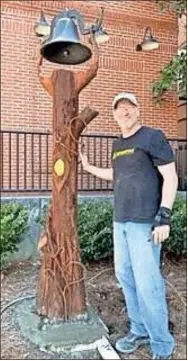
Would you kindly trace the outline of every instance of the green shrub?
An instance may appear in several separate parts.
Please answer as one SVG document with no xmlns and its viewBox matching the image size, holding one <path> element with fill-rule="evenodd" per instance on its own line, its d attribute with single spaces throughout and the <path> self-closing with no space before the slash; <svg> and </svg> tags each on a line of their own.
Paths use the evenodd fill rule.
<svg viewBox="0 0 188 361">
<path fill-rule="evenodd" d="M 1 269 L 5 267 L 7 262 L 7 257 L 9 253 L 12 253 L 18 249 L 18 243 L 21 237 L 27 228 L 28 224 L 28 211 L 23 205 L 19 204 L 12 204 L 9 203 L 5 204 L 1 204 L 0 219 L 1 223 L 0 244 Z"/>
<path fill-rule="evenodd" d="M 172 211 L 171 224 L 171 230 L 169 239 L 164 242 L 164 250 L 175 255 L 176 256 L 181 256 L 186 255 L 187 251 L 187 214 L 186 201 L 180 198 L 177 198 Z"/>
<path fill-rule="evenodd" d="M 81 254 L 82 260 L 98 260 L 112 253 L 113 248 L 112 225 L 112 206 L 111 202 L 105 201 L 107 202 L 87 202 L 83 203 L 79 206 L 78 219 L 78 233 L 80 242 Z"/>
<path fill-rule="evenodd" d="M 82 261 L 99 260 L 113 253 L 113 206 L 111 201 L 88 201 L 80 204 L 78 208 L 78 219 L 77 226 L 80 243 Z M 186 255 L 186 202 L 183 198 L 178 198 L 175 203 L 173 209 L 171 221 L 171 227 L 170 238 L 164 242 L 163 246 L 164 250 L 176 256 L 181 256 Z M 44 226 L 44 220 L 43 216 L 40 222 Z"/>
</svg>

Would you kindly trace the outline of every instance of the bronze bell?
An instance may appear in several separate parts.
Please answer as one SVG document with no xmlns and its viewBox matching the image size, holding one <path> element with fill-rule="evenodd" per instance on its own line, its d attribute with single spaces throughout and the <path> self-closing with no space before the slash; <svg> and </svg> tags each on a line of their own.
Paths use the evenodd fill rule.
<svg viewBox="0 0 188 361">
<path fill-rule="evenodd" d="M 82 63 L 90 59 L 92 55 L 91 50 L 85 45 L 80 42 L 80 39 L 78 29 L 74 20 L 61 14 L 59 14 L 53 19 L 49 36 L 47 39 L 45 38 L 41 46 L 41 54 L 43 57 L 51 62 L 62 64 L 66 64 L 73 65 Z"/>
</svg>

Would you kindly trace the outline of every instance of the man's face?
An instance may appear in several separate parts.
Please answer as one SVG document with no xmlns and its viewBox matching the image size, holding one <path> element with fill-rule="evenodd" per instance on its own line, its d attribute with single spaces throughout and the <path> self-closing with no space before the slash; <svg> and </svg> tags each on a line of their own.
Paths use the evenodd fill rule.
<svg viewBox="0 0 188 361">
<path fill-rule="evenodd" d="M 122 99 L 117 103 L 116 107 L 113 111 L 114 118 L 117 122 L 122 131 L 125 130 L 131 130 L 132 127 L 137 123 L 139 115 L 139 110 L 137 106 L 132 103 L 128 100 Z"/>
</svg>

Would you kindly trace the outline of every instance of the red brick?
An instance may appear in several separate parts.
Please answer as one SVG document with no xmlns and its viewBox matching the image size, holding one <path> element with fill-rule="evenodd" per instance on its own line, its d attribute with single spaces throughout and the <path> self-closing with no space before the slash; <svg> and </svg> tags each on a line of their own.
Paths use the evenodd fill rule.
<svg viewBox="0 0 188 361">
<path fill-rule="evenodd" d="M 38 40 L 35 36 L 33 30 L 34 23 L 40 15 L 40 10 L 43 9 L 48 19 L 52 19 L 54 15 L 64 7 L 72 8 L 74 7 L 81 11 L 87 22 L 94 21 L 100 11 L 100 6 L 105 6 L 104 24 L 110 35 L 110 41 L 100 46 L 100 63 L 97 77 L 83 91 L 80 96 L 80 109 L 88 104 L 99 110 L 100 114 L 88 127 L 87 132 L 99 134 L 116 134 L 120 131 L 112 118 L 111 107 L 112 99 L 117 92 L 124 90 L 135 92 L 141 104 L 142 122 L 152 126 L 161 127 L 169 137 L 177 137 L 177 99 L 175 91 L 167 94 L 168 103 L 158 106 L 153 105 L 150 87 L 152 81 L 158 77 L 160 71 L 176 52 L 178 43 L 178 23 L 174 12 L 160 12 L 154 1 L 84 1 L 1 1 L 2 20 L 1 29 L 1 37 L 2 95 L 1 99 L 2 107 L 2 129 L 19 129 L 43 131 L 52 129 L 52 99 L 42 88 L 37 77 L 36 56 L 36 50 L 39 45 Z M 135 47 L 142 40 L 146 26 L 151 26 L 154 34 L 160 42 L 160 49 L 150 53 L 136 52 Z M 60 66 L 44 61 L 44 72 L 49 74 Z M 84 64 L 71 69 L 85 69 L 88 64 Z"/>
</svg>

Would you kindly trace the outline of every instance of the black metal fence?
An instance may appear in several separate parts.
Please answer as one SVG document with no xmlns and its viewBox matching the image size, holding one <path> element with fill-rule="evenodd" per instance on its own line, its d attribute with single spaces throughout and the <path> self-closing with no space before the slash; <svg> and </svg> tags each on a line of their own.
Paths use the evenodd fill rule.
<svg viewBox="0 0 188 361">
<path fill-rule="evenodd" d="M 32 132 L 3 130 L 0 132 L 1 152 L 0 170 L 1 176 L 1 192 L 50 192 L 52 188 L 51 180 L 52 168 L 52 134 L 45 132 Z M 82 135 L 82 141 L 85 145 L 85 150 L 91 163 L 97 166 L 107 168 L 111 166 L 111 149 L 115 136 L 97 135 Z M 186 166 L 187 144 L 186 140 L 174 139 L 169 139 L 176 156 L 176 163 L 179 182 L 179 190 L 186 191 L 187 187 L 187 170 Z M 101 180 L 88 173 L 83 171 L 82 165 L 78 163 L 78 191 L 112 191 L 112 186 L 111 182 Z"/>
</svg>

